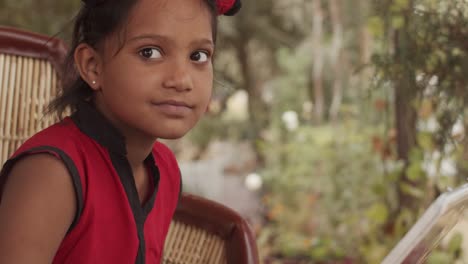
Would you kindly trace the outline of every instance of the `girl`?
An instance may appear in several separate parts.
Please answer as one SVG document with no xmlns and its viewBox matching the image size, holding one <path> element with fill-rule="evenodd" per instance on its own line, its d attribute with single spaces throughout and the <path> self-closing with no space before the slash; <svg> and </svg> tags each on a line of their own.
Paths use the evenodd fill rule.
<svg viewBox="0 0 468 264">
<path fill-rule="evenodd" d="M 233 15 L 240 7 L 240 1 L 230 0 L 86 0 L 75 22 L 73 43 L 67 63 L 64 91 L 50 106 L 60 115 L 68 108 L 74 113 L 60 122 L 40 132 L 24 143 L 5 164 L 0 174 L 0 263 L 160 263 L 165 237 L 180 194 L 180 175 L 175 158 L 168 148 L 155 140 L 159 138 L 172 139 L 181 137 L 195 125 L 207 108 L 211 96 L 213 77 L 212 61 L 216 36 L 216 19 L 218 14 Z"/>
</svg>

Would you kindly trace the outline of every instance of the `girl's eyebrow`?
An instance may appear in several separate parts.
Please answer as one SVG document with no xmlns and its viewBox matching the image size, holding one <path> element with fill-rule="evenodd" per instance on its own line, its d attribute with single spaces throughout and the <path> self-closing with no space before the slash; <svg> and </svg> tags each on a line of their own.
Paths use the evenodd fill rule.
<svg viewBox="0 0 468 264">
<path fill-rule="evenodd" d="M 143 35 L 138 35 L 133 37 L 129 39 L 129 42 L 137 41 L 142 40 L 148 39 L 151 40 L 161 41 L 169 43 L 173 42 L 171 39 L 165 36 L 154 34 L 141 34 Z M 214 46 L 214 45 L 213 41 L 209 38 L 199 38 L 201 39 L 197 39 L 190 42 L 191 45 L 207 45 Z"/>
</svg>

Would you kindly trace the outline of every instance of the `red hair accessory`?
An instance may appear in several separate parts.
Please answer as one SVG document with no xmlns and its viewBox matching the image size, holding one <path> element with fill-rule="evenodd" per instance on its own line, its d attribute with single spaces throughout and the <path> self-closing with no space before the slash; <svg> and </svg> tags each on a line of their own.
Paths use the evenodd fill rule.
<svg viewBox="0 0 468 264">
<path fill-rule="evenodd" d="M 241 0 L 215 0 L 217 8 L 218 15 L 222 15 L 231 16 L 235 15 L 240 9 L 241 7 Z M 89 7 L 94 7 L 106 1 L 104 0 L 81 0 Z"/>
<path fill-rule="evenodd" d="M 239 0 L 216 0 L 216 3 L 219 16 L 220 15 L 224 15 L 231 16 L 237 13 L 241 7 L 241 1 Z"/>
</svg>

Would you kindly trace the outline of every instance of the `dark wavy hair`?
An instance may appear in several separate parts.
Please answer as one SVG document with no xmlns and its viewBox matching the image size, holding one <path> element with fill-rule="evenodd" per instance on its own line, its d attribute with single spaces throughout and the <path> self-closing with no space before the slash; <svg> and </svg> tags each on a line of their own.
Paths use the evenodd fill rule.
<svg viewBox="0 0 468 264">
<path fill-rule="evenodd" d="M 62 82 L 63 88 L 58 95 L 48 106 L 48 113 L 56 113 L 59 118 L 63 118 L 63 114 L 68 108 L 72 112 L 76 111 L 78 105 L 92 97 L 93 91 L 85 81 L 80 76 L 75 66 L 74 55 L 75 49 L 82 43 L 86 43 L 97 50 L 104 40 L 112 34 L 123 30 L 129 14 L 131 10 L 139 0 L 89 0 L 85 1 L 83 0 L 83 4 L 76 17 L 74 23 L 71 46 L 64 62 L 62 75 Z M 217 9 L 215 0 L 202 0 L 208 8 L 212 16 L 212 28 L 213 40 L 216 40 L 217 24 Z"/>
</svg>

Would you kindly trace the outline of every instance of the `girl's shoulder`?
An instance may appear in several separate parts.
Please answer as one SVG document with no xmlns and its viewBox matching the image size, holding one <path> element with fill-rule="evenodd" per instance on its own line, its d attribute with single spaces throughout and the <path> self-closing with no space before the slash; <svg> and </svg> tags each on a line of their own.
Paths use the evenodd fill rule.
<svg viewBox="0 0 468 264">
<path fill-rule="evenodd" d="M 54 140 L 58 140 L 66 138 L 73 135 L 73 131 L 76 127 L 76 126 L 70 117 L 67 117 L 62 120 L 57 122 L 58 123 L 53 124 L 48 127 L 41 130 L 32 135 L 26 142 L 29 140 L 37 138 Z"/>
<path fill-rule="evenodd" d="M 13 155 L 14 156 L 25 151 L 28 151 L 35 148 L 44 147 L 50 147 L 62 149 L 71 149 L 79 147 L 80 135 L 79 129 L 77 127 L 74 123 L 71 118 L 68 117 L 40 131 L 35 134 L 28 139 L 17 149 Z"/>
</svg>

